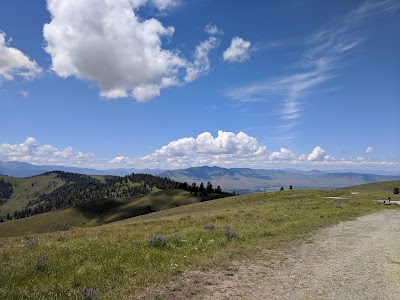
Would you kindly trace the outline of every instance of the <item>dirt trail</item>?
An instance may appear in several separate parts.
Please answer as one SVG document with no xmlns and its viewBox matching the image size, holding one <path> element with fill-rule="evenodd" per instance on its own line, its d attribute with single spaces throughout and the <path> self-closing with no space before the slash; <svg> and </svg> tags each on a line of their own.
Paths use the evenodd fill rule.
<svg viewBox="0 0 400 300">
<path fill-rule="evenodd" d="M 362 217 L 352 221 L 343 222 L 335 226 L 322 229 L 314 233 L 305 241 L 298 241 L 282 249 L 269 251 L 258 254 L 250 260 L 233 262 L 230 270 L 219 270 L 190 271 L 169 284 L 146 291 L 142 296 L 147 299 L 278 299 L 382 299 L 390 300 L 400 299 L 400 211 L 387 211 Z"/>
</svg>

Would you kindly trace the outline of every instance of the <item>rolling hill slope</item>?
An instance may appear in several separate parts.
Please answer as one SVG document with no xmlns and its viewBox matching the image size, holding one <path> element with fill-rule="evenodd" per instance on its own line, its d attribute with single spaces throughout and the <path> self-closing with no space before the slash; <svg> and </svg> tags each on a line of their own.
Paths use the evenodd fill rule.
<svg viewBox="0 0 400 300">
<path fill-rule="evenodd" d="M 67 230 L 73 227 L 88 227 L 106 224 L 150 213 L 169 209 L 184 205 L 192 204 L 201 202 L 201 198 L 191 195 L 190 192 L 182 190 L 168 190 L 147 194 L 124 198 L 106 198 L 85 202 L 75 207 L 68 208 L 47 212 L 26 218 L 0 223 L 0 237 L 16 236 Z"/>
<path fill-rule="evenodd" d="M 62 208 L 76 206 L 84 202 L 105 198 L 113 198 L 128 197 L 156 192 L 162 190 L 174 189 L 176 182 L 167 178 L 163 178 L 147 174 L 132 174 L 128 176 L 121 177 L 107 176 L 91 176 L 80 174 L 58 171 L 26 178 L 18 178 L 0 175 L 1 184 L 0 188 L 7 192 L 7 198 L 0 199 L 0 217 L 10 219 L 10 215 L 15 219 L 22 218 Z M 10 185 L 12 189 L 11 197 L 8 192 Z"/>
<path fill-rule="evenodd" d="M 394 188 L 400 188 L 400 180 L 394 180 L 392 181 L 376 182 L 374 183 L 364 184 L 353 186 L 342 188 L 341 189 L 341 190 L 353 192 L 366 192 L 370 191 L 373 192 L 380 191 L 385 192 L 390 196 L 393 192 Z"/>
<path fill-rule="evenodd" d="M 0 271 L 0 298 L 9 299 L 83 299 L 88 290 L 92 290 L 102 299 L 138 299 L 138 295 L 148 287 L 172 280 L 187 271 L 201 269 L 224 268 L 226 276 L 231 276 L 235 271 L 228 266 L 231 259 L 250 258 L 258 252 L 281 247 L 297 239 L 308 238 L 311 231 L 363 215 L 385 209 L 398 210 L 397 206 L 376 205 L 376 200 L 387 195 L 387 191 L 371 191 L 352 194 L 348 191 L 287 190 L 282 192 L 258 193 L 181 206 L 95 227 L 83 228 L 67 228 L 63 231 L 43 234 L 26 233 L 16 237 L 0 238 L 0 256 L 2 260 L 2 267 Z M 61 219 L 61 214 L 71 209 L 48 212 L 48 218 Z M 0 224 L 0 230 L 5 225 L 32 220 L 47 215 L 43 214 L 34 217 Z M 153 195 L 162 201 L 162 192 L 141 196 L 142 200 Z M 112 205 L 112 210 L 123 212 L 122 206 L 131 204 Z M 85 221 L 85 211 L 74 210 L 73 214 L 79 214 Z M 181 195 L 171 195 L 175 201 L 181 201 Z M 97 214 L 101 217 L 103 213 L 99 204 Z M 274 263 L 272 256 L 266 263 Z M 179 290 L 175 290 L 175 295 L 180 296 Z"/>
<path fill-rule="evenodd" d="M 15 210 L 20 210 L 27 205 L 29 201 L 35 199 L 41 195 L 48 194 L 52 192 L 63 185 L 64 185 L 64 181 L 58 177 L 56 173 L 48 173 L 40 175 L 26 178 L 19 178 L 8 176 L 0 175 L 1 179 L 12 184 L 13 192 L 9 199 L 3 199 L 0 205 L 0 215 L 4 216 L 9 213 L 9 214 L 13 214 Z"/>
<path fill-rule="evenodd" d="M 59 171 L 27 178 L 16 178 L 5 176 L 0 177 L 1 182 L 0 189 L 8 198 L 0 200 L 0 223 L 4 222 L 0 228 L 0 236 L 17 234 L 25 232 L 44 232 L 57 230 L 74 226 L 94 226 L 112 222 L 140 215 L 184 205 L 230 196 L 217 190 L 202 191 L 186 183 L 176 182 L 168 178 L 164 178 L 147 174 L 133 174 L 124 177 L 102 176 L 89 176 L 80 174 L 61 172 Z M 12 187 L 12 193 L 9 198 L 9 188 Z"/>
</svg>

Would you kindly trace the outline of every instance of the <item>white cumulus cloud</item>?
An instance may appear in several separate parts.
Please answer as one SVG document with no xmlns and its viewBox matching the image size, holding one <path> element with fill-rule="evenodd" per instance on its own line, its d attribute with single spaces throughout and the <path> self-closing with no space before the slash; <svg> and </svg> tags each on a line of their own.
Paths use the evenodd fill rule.
<svg viewBox="0 0 400 300">
<path fill-rule="evenodd" d="M 315 147 L 311 153 L 307 156 L 307 160 L 312 161 L 320 161 L 324 160 L 325 156 L 325 150 L 318 146 L 316 147 Z"/>
<path fill-rule="evenodd" d="M 172 26 L 166 27 L 158 20 L 152 17 L 144 20 L 137 15 L 139 6 L 152 5 L 163 11 L 177 5 L 178 1 L 170 0 L 120 0 L 116 1 L 100 0 L 83 1 L 67 0 L 62 1 L 54 0 L 48 0 L 48 9 L 51 14 L 51 22 L 44 25 L 43 32 L 46 44 L 45 49 L 50 55 L 52 60 L 52 69 L 57 75 L 65 78 L 71 76 L 84 80 L 95 81 L 99 85 L 101 96 L 108 98 L 118 98 L 131 96 L 140 101 L 147 101 L 159 95 L 161 89 L 181 85 L 185 82 L 192 81 L 209 70 L 208 52 L 215 46 L 216 41 L 210 38 L 197 47 L 194 62 L 189 62 L 177 51 L 163 49 L 161 40 L 172 38 L 175 30 Z M 184 79 L 179 77 L 183 74 L 187 73 Z"/>
<path fill-rule="evenodd" d="M 163 147 L 155 152 L 154 155 L 171 156 L 188 156 L 194 153 L 200 155 L 235 154 L 241 155 L 244 154 L 251 154 L 258 155 L 263 153 L 266 151 L 266 147 L 262 145 L 253 137 L 251 137 L 241 131 L 237 134 L 230 132 L 225 132 L 220 130 L 217 137 L 214 138 L 209 132 L 205 132 L 197 136 L 197 138 L 185 138 L 174 141 Z"/>
<path fill-rule="evenodd" d="M 152 153 L 144 157 L 133 159 L 122 157 L 117 157 L 108 162 L 115 165 L 129 163 L 133 166 L 140 167 L 154 167 L 171 168 L 205 165 L 221 165 L 226 166 L 244 163 L 249 164 L 254 160 L 264 159 L 266 151 L 266 146 L 257 141 L 257 139 L 242 132 L 236 134 L 232 132 L 225 132 L 220 130 L 215 138 L 211 133 L 207 132 L 199 134 L 196 138 L 192 137 L 182 138 L 171 142 Z"/>
<path fill-rule="evenodd" d="M 108 162 L 112 165 L 121 165 L 119 164 L 126 165 L 133 164 L 135 160 L 128 157 L 122 156 L 118 156 Z"/>
<path fill-rule="evenodd" d="M 292 160 L 296 159 L 296 156 L 290 150 L 285 148 L 281 148 L 280 151 L 276 151 L 269 154 L 268 158 L 272 161 Z"/>
<path fill-rule="evenodd" d="M 371 146 L 367 147 L 367 149 L 365 151 L 366 154 L 370 154 L 375 152 L 375 149 L 372 147 Z"/>
<path fill-rule="evenodd" d="M 230 46 L 223 52 L 223 57 L 224 61 L 239 62 L 243 62 L 249 58 L 249 54 L 251 43 L 251 42 L 243 40 L 242 38 L 238 37 L 234 37 L 231 42 Z"/>
<path fill-rule="evenodd" d="M 26 79 L 32 79 L 39 76 L 42 70 L 37 64 L 34 60 L 32 60 L 21 51 L 18 49 L 9 46 L 6 40 L 6 34 L 0 30 L 0 81 L 5 80 L 9 81 L 14 80 L 17 75 Z"/>
<path fill-rule="evenodd" d="M 96 166 L 98 161 L 92 153 L 75 152 L 70 146 L 63 149 L 59 149 L 50 145 L 39 145 L 35 138 L 29 136 L 23 143 L 17 144 L 0 144 L 0 160 L 9 161 L 18 161 L 31 163 L 41 165 L 48 164 L 53 165 L 76 166 L 87 166 L 89 165 Z"/>
<path fill-rule="evenodd" d="M 317 168 L 322 169 L 329 169 L 364 168 L 368 170 L 377 169 L 400 170 L 400 163 L 396 161 L 374 161 L 361 157 L 344 157 L 336 159 L 326 154 L 325 150 L 318 146 L 309 154 L 295 153 L 286 148 L 282 148 L 278 151 L 268 151 L 266 146 L 253 137 L 243 132 L 235 133 L 220 130 L 215 138 L 210 132 L 201 133 L 196 137 L 181 138 L 171 142 L 146 156 L 138 157 L 129 157 L 122 155 L 109 159 L 98 157 L 92 153 L 83 153 L 68 146 L 62 149 L 46 144 L 41 146 L 34 137 L 29 137 L 19 144 L 0 144 L 0 161 L 17 161 L 26 162 L 38 165 L 54 165 L 84 167 L 100 169 L 106 169 L 118 167 L 125 168 L 132 167 L 137 169 L 154 168 L 174 169 L 208 165 L 209 166 L 258 168 L 281 168 L 292 167 L 304 169 Z"/>
</svg>

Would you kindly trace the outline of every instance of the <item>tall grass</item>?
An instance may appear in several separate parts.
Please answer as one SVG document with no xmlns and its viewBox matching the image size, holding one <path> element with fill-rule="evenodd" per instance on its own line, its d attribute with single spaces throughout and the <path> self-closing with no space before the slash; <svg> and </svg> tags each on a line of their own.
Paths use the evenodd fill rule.
<svg viewBox="0 0 400 300">
<path fill-rule="evenodd" d="M 382 197 L 380 193 L 352 195 L 348 192 L 332 191 L 287 191 L 241 196 L 184 206 L 98 227 L 72 229 L 68 231 L 45 234 L 0 239 L 0 299 L 92 299 L 98 294 L 99 299 L 123 299 L 133 295 L 151 284 L 168 280 L 187 269 L 204 265 L 222 264 L 233 258 L 239 258 L 243 255 L 252 255 L 260 249 L 266 248 L 271 249 L 301 237 L 315 229 L 386 208 L 382 205 L 377 205 L 373 199 Z M 349 200 L 321 198 L 325 196 L 344 196 Z M 93 291 L 92 295 L 87 294 L 89 290 Z"/>
</svg>

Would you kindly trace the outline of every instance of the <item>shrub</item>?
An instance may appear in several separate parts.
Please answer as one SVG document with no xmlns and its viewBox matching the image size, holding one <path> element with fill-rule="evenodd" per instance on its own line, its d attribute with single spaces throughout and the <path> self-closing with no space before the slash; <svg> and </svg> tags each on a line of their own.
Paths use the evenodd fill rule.
<svg viewBox="0 0 400 300">
<path fill-rule="evenodd" d="M 173 236 L 171 240 L 172 244 L 174 244 L 174 245 L 179 247 L 180 246 L 183 244 L 183 241 L 181 237 L 179 236 Z"/>
<path fill-rule="evenodd" d="M 47 270 L 48 266 L 48 255 L 46 254 L 41 254 L 37 259 L 36 263 L 36 267 L 37 271 L 44 272 Z"/>
<path fill-rule="evenodd" d="M 396 187 L 395 189 L 394 187 L 393 194 L 399 194 L 400 192 L 398 187 Z"/>
<path fill-rule="evenodd" d="M 150 245 L 157 247 L 162 247 L 166 245 L 167 243 L 167 237 L 163 235 L 155 235 L 150 237 Z"/>
</svg>

